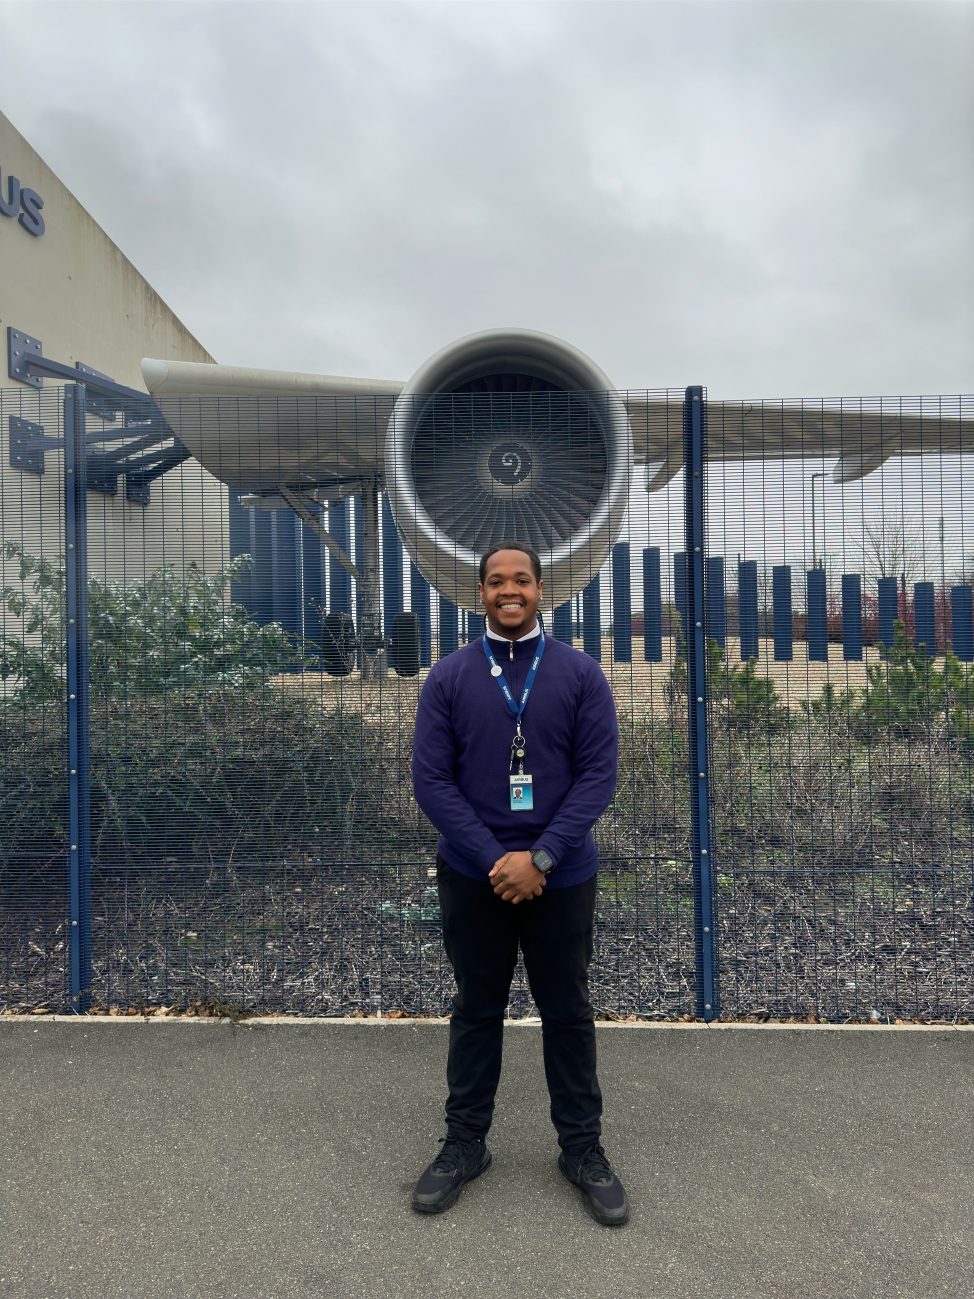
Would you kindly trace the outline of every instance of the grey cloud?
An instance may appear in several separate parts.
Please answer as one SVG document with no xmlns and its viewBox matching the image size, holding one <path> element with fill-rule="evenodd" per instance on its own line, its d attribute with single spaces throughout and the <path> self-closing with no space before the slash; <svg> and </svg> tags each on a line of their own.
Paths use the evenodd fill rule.
<svg viewBox="0 0 974 1299">
<path fill-rule="evenodd" d="M 434 347 L 470 330 L 511 323 L 560 333 L 587 351 L 623 386 L 707 382 L 714 393 L 767 395 L 970 388 L 974 335 L 971 307 L 974 165 L 971 161 L 971 6 L 930 4 L 377 5 L 34 5 L 30 29 L 0 9 L 0 35 L 17 51 L 4 109 L 219 360 L 405 378 Z M 28 108 L 26 71 L 44 57 L 44 99 Z M 75 47 L 93 27 L 112 34 L 79 68 Z"/>
</svg>

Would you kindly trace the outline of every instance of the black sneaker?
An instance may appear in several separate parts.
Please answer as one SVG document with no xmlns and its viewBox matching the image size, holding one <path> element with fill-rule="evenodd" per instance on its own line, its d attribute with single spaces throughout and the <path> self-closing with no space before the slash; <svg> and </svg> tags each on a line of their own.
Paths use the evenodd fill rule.
<svg viewBox="0 0 974 1299">
<path fill-rule="evenodd" d="M 491 1163 L 491 1155 L 482 1139 L 464 1142 L 446 1137 L 438 1155 L 425 1170 L 415 1185 L 411 1199 L 412 1209 L 425 1213 L 440 1213 L 451 1207 L 458 1197 L 463 1185 L 481 1175 Z"/>
<path fill-rule="evenodd" d="M 597 1144 L 578 1156 L 562 1152 L 559 1159 L 559 1166 L 566 1178 L 579 1188 L 593 1217 L 600 1223 L 607 1226 L 621 1226 L 629 1220 L 629 1205 L 625 1190 L 613 1171 L 601 1145 Z"/>
</svg>

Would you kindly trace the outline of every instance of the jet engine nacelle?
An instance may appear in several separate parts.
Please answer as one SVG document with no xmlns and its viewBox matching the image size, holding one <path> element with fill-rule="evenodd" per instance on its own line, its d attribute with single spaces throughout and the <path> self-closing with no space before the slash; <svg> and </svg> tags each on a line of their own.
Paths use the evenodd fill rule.
<svg viewBox="0 0 974 1299">
<path fill-rule="evenodd" d="M 385 443 L 385 482 L 398 528 L 413 561 L 432 586 L 469 610 L 479 610 L 478 567 L 480 554 L 497 541 L 516 538 L 530 545 L 541 555 L 547 608 L 563 603 L 585 586 L 605 562 L 625 520 L 633 463 L 633 442 L 626 409 L 604 373 L 586 356 L 562 340 L 531 331 L 489 331 L 458 340 L 432 357 L 411 378 L 396 401 Z"/>
</svg>

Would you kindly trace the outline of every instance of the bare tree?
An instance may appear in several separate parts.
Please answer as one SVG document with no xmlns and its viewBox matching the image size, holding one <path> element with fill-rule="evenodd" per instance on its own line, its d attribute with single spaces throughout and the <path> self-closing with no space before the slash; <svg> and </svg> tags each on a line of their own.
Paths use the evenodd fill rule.
<svg viewBox="0 0 974 1299">
<path fill-rule="evenodd" d="M 873 580 L 891 577 L 905 580 L 908 585 L 923 577 L 926 569 L 923 530 L 915 521 L 904 518 L 882 519 L 867 521 L 864 526 L 864 562 L 865 576 Z"/>
</svg>

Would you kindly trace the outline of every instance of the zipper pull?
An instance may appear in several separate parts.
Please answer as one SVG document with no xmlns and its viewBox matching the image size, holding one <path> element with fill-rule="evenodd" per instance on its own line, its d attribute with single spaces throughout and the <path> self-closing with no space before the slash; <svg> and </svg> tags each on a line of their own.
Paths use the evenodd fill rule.
<svg viewBox="0 0 974 1299">
<path fill-rule="evenodd" d="M 509 657 L 511 662 L 515 661 L 514 660 L 514 642 L 510 640 L 509 645 Z"/>
</svg>

